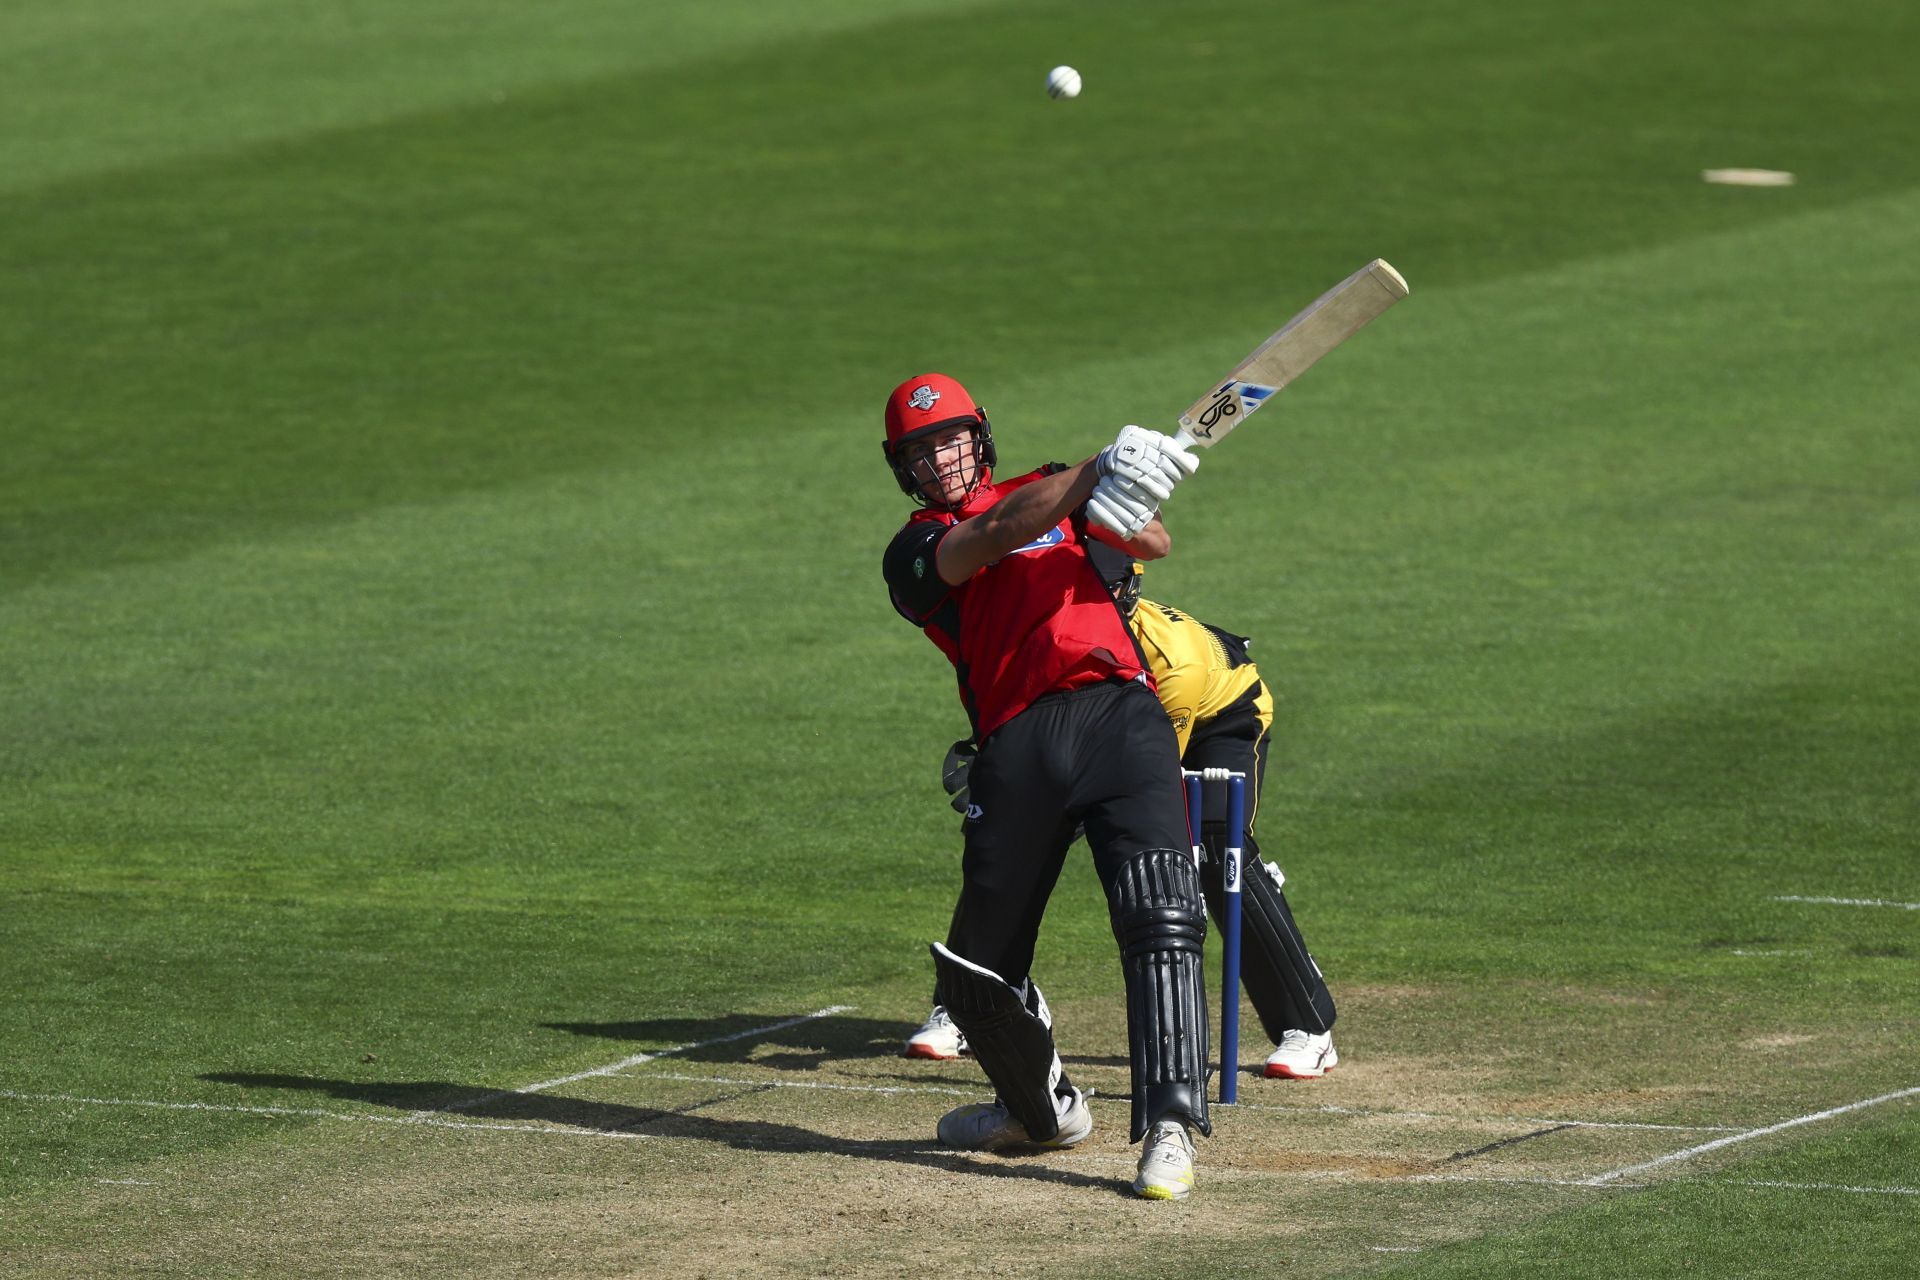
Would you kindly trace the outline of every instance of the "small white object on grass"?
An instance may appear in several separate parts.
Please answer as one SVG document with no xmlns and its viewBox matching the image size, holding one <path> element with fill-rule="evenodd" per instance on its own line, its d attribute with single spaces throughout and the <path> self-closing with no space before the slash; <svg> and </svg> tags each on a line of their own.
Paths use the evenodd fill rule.
<svg viewBox="0 0 1920 1280">
<path fill-rule="evenodd" d="M 1057 99 L 1071 99 L 1078 96 L 1082 85 L 1080 73 L 1070 66 L 1061 65 L 1052 69 L 1047 78 L 1047 91 L 1050 97 Z"/>
<path fill-rule="evenodd" d="M 1794 185 L 1795 177 L 1792 172 L 1763 169 L 1740 168 L 1702 170 L 1702 179 L 1708 183 L 1726 185 L 1780 187 Z"/>
</svg>

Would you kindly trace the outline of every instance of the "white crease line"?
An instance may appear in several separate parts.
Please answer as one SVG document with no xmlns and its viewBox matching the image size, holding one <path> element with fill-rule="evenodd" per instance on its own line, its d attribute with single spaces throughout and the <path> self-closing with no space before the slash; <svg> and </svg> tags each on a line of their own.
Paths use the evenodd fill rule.
<svg viewBox="0 0 1920 1280">
<path fill-rule="evenodd" d="M 1326 1105 L 1315 1107 L 1292 1106 L 1281 1104 L 1238 1103 L 1221 1105 L 1237 1110 L 1348 1115 L 1365 1118 L 1424 1120 L 1472 1123 L 1506 1123 L 1536 1125 L 1557 1125 L 1588 1128 L 1696 1132 L 1740 1132 L 1737 1126 L 1711 1125 L 1679 1125 L 1625 1122 L 1608 1122 L 1500 1115 L 1474 1115 L 1373 1110 Z"/>
<path fill-rule="evenodd" d="M 1761 1128 L 1741 1132 L 1659 1157 L 1653 1160 L 1607 1172 L 1585 1180 L 1590 1185 L 1601 1185 L 1624 1176 L 1643 1172 L 1741 1142 L 1918 1094 L 1920 1085 L 1803 1116 Z"/>
<path fill-rule="evenodd" d="M 1873 1187 L 1817 1183 L 1813 1184 L 1773 1181 L 1745 1180 L 1729 1184 L 1746 1187 L 1837 1192 L 1920 1196 L 1920 1188 L 1897 1187 Z M 1709 1180 L 1702 1185 L 1719 1185 Z"/>
<path fill-rule="evenodd" d="M 1456 1182 L 1565 1187 L 1612 1191 L 1636 1190 L 1644 1189 L 1651 1184 L 1644 1183 L 1627 1183 L 1597 1184 L 1588 1180 L 1506 1176 L 1444 1174 L 1409 1174 L 1392 1180 L 1412 1182 Z"/>
<path fill-rule="evenodd" d="M 1813 1184 L 1775 1181 L 1728 1179 L 1685 1179 L 1663 1184 L 1640 1182 L 1617 1182 L 1597 1184 L 1592 1180 L 1433 1174 L 1407 1176 L 1397 1180 L 1419 1182 L 1481 1182 L 1520 1185 L 1539 1185 L 1603 1191 L 1646 1190 L 1659 1185 L 1722 1186 L 1756 1189 L 1778 1189 L 1909 1196 L 1920 1196 L 1920 1188 L 1864 1186 L 1819 1183 Z"/>
<path fill-rule="evenodd" d="M 794 1088 L 890 1095 L 907 1094 L 955 1095 L 977 1097 L 984 1092 L 984 1088 L 964 1089 L 929 1086 L 874 1086 L 835 1084 L 817 1082 L 735 1078 L 678 1073 L 652 1072 L 645 1079 L 778 1088 Z"/>
<path fill-rule="evenodd" d="M 60 1094 L 39 1094 L 0 1090 L 0 1098 L 34 1102 L 51 1102 L 98 1106 L 114 1106 L 303 1118 L 416 1126 L 422 1125 L 452 1129 L 543 1133 L 582 1137 L 646 1139 L 655 1135 L 569 1126 L 499 1123 L 434 1118 L 431 1113 L 417 1113 L 404 1116 L 391 1116 L 366 1113 L 345 1113 L 321 1109 L 86 1097 Z"/>
<path fill-rule="evenodd" d="M 1782 895 L 1771 897 L 1772 901 L 1818 904 L 1881 907 L 1889 907 L 1910 910 L 1920 910 L 1920 903 L 1901 902 L 1877 899 L 1856 899 L 1832 897 Z"/>
<path fill-rule="evenodd" d="M 319 1109 L 102 1098 L 0 1090 L 0 1099 L 99 1106 L 116 1106 L 323 1119 L 474 1131 L 528 1133 L 590 1139 L 667 1140 L 668 1135 L 543 1124 L 517 1124 L 434 1118 L 429 1115 L 392 1116 L 336 1112 Z M 1434 1182 L 1473 1182 L 1554 1186 L 1609 1191 L 1641 1190 L 1657 1184 L 1616 1182 L 1600 1184 L 1591 1179 L 1582 1180 L 1438 1174 L 1424 1174 L 1384 1180 L 1389 1181 Z M 1704 1179 L 1684 1184 L 1920 1196 L 1920 1188 L 1860 1186 L 1759 1181 Z M 812 1149 L 804 1144 L 764 1141 L 739 1144 L 764 1149 Z M 1325 1170 L 1291 1175 L 1337 1181 L 1349 1180 L 1338 1170 Z M 106 1185 L 158 1185 L 136 1180 L 95 1179 Z M 1118 1166 L 1133 1164 L 1131 1157 L 1105 1159 L 1099 1162 Z M 661 1077 L 705 1081 L 711 1077 Z M 1248 1173 L 1244 1177 L 1274 1176 Z M 1241 1171 L 1233 1169 L 1231 1176 L 1242 1176 Z"/>
<path fill-rule="evenodd" d="M 664 1057 L 773 1032 L 820 1018 L 849 1011 L 856 1006 L 836 1005 L 801 1016 L 739 1032 L 648 1053 L 636 1054 L 609 1065 L 517 1088 L 500 1091 L 418 1113 L 423 1116 L 439 1113 L 467 1110 L 513 1096 L 536 1093 L 589 1078 L 612 1075 L 628 1068 Z"/>
<path fill-rule="evenodd" d="M 1499 1115 L 1491 1116 L 1367 1110 L 1329 1105 L 1315 1107 L 1289 1106 L 1282 1104 L 1239 1103 L 1230 1105 L 1236 1110 L 1308 1114 L 1333 1114 L 1375 1119 L 1530 1125 L 1558 1125 L 1570 1127 L 1677 1132 L 1743 1132 L 1739 1126 L 1713 1125 L 1678 1125 L 1624 1122 L 1606 1122 Z M 877 1086 L 740 1078 L 680 1073 L 652 1072 L 645 1078 L 700 1083 L 781 1088 L 800 1088 L 893 1095 L 922 1093 L 943 1095 L 978 1096 L 985 1088 L 959 1089 L 934 1086 Z M 1106 1103 L 1129 1103 L 1127 1096 L 1103 1094 L 1088 1090 L 1088 1100 Z"/>
</svg>

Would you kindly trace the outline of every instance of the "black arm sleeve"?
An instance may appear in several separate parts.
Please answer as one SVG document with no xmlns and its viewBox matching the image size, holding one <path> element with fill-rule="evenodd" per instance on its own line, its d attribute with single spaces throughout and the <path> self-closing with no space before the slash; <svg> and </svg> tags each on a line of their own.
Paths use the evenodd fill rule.
<svg viewBox="0 0 1920 1280">
<path fill-rule="evenodd" d="M 921 519 L 908 524 L 892 540 L 883 556 L 883 572 L 893 605 L 902 616 L 917 626 L 923 626 L 945 600 L 951 589 L 939 575 L 936 560 L 938 544 L 952 526 Z"/>
</svg>

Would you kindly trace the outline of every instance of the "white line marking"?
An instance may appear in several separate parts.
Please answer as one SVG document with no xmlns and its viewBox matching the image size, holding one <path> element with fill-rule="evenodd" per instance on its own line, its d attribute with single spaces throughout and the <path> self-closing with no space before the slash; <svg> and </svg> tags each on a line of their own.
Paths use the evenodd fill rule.
<svg viewBox="0 0 1920 1280">
<path fill-rule="evenodd" d="M 230 1112 L 284 1116 L 301 1116 L 341 1118 L 343 1114 L 316 1109 L 125 1099 L 100 1098 L 61 1094 L 29 1093 L 0 1089 L 0 1098 L 23 1101 L 60 1102 L 84 1105 L 144 1107 L 158 1109 Z"/>
<path fill-rule="evenodd" d="M 1504 1123 L 1673 1132 L 1743 1132 L 1739 1126 L 1713 1125 L 1680 1125 L 1552 1119 L 1500 1115 L 1492 1116 L 1368 1110 L 1328 1105 L 1312 1107 L 1277 1104 L 1238 1103 L 1235 1109 L 1303 1114 L 1330 1114 L 1393 1120 L 1430 1120 L 1472 1123 Z M 877 1086 L 760 1080 L 679 1073 L 651 1072 L 646 1078 L 731 1085 L 753 1085 L 886 1094 L 928 1094 L 974 1096 L 983 1092 L 983 1088 L 960 1089 L 931 1086 Z M 1129 1098 L 1087 1091 L 1088 1100 L 1109 1103 L 1129 1102 Z"/>
<path fill-rule="evenodd" d="M 84 1097 L 60 1094 L 37 1094 L 0 1090 L 0 1098 L 24 1101 L 52 1102 L 99 1106 L 114 1106 L 259 1115 L 275 1117 L 308 1118 L 415 1126 L 423 1125 L 451 1129 L 542 1133 L 581 1137 L 648 1139 L 657 1135 L 559 1125 L 497 1123 L 467 1120 L 437 1119 L 430 1113 L 416 1113 L 403 1116 L 336 1112 L 323 1109 Z"/>
<path fill-rule="evenodd" d="M 1747 1187 L 1855 1193 L 1920 1196 L 1920 1188 L 1897 1187 L 1873 1187 L 1818 1183 L 1813 1184 L 1773 1181 L 1755 1181 L 1739 1181 L 1731 1184 Z"/>
<path fill-rule="evenodd" d="M 651 1080 L 664 1080 L 715 1084 L 808 1089 L 890 1095 L 903 1094 L 923 1094 L 969 1096 L 977 1097 L 984 1092 L 984 1088 L 964 1089 L 930 1086 L 865 1086 L 802 1081 L 758 1080 L 677 1073 L 651 1072 L 645 1078 Z"/>
<path fill-rule="evenodd" d="M 1806 957 L 1813 953 L 1806 950 L 1752 950 L 1732 949 L 1729 954 L 1736 956 L 1749 957 Z"/>
<path fill-rule="evenodd" d="M 1739 1126 L 1713 1125 L 1678 1125 L 1623 1122 L 1607 1122 L 1508 1116 L 1488 1116 L 1368 1110 L 1328 1105 L 1312 1107 L 1271 1104 L 1239 1103 L 1235 1109 L 1304 1114 L 1334 1114 L 1376 1119 L 1481 1123 L 1503 1123 L 1672 1132 L 1743 1132 Z M 646 1078 L 712 1084 L 812 1089 L 889 1095 L 918 1094 L 978 1096 L 985 1088 L 962 1089 L 933 1086 L 879 1086 L 724 1077 L 684 1073 L 650 1072 Z M 1128 1098 L 1088 1091 L 1088 1099 L 1105 1103 L 1129 1102 Z"/>
<path fill-rule="evenodd" d="M 0 1090 L 0 1100 L 246 1114 L 440 1128 L 467 1131 L 525 1133 L 579 1138 L 645 1141 L 671 1139 L 666 1135 L 533 1123 L 501 1123 L 433 1117 L 429 1114 L 397 1116 L 329 1111 L 322 1109 L 104 1098 Z M 1477 1182 L 1519 1185 L 1536 1185 L 1607 1191 L 1641 1190 L 1657 1184 L 1455 1174 L 1416 1174 L 1382 1181 L 1439 1182 Z M 1920 1188 L 1809 1184 L 1771 1181 L 1700 1179 L 1687 1184 L 1912 1196 L 1920 1196 Z M 1372 1181 L 1377 1179 L 1350 1178 L 1332 1170 L 1292 1175 L 1341 1181 Z M 808 1149 L 801 1144 L 766 1141 L 741 1144 L 769 1149 Z M 158 1185 L 140 1180 L 95 1179 L 109 1185 Z M 722 1083 L 754 1083 L 714 1080 L 710 1077 L 665 1076 L 661 1078 Z M 906 1087 L 881 1092 L 964 1092 Z M 1132 1165 L 1131 1157 L 1106 1163 Z M 783 1087 L 809 1087 L 795 1082 Z"/>
<path fill-rule="evenodd" d="M 1920 1094 L 1920 1085 L 1792 1119 L 1769 1126 L 1741 1132 L 1659 1157 L 1653 1160 L 1607 1172 L 1585 1180 L 1590 1185 L 1600 1185 L 1624 1176 L 1643 1172 L 1741 1142 L 1903 1098 Z"/>
<path fill-rule="evenodd" d="M 1684 1179 L 1665 1184 L 1638 1182 L 1619 1182 L 1596 1184 L 1591 1180 L 1435 1174 L 1410 1175 L 1398 1180 L 1420 1182 L 1483 1182 L 1522 1185 L 1539 1185 L 1603 1191 L 1647 1190 L 1657 1185 L 1723 1186 L 1759 1189 L 1783 1189 L 1868 1194 L 1920 1196 L 1920 1188 L 1861 1186 L 1837 1184 L 1811 1184 L 1773 1181 L 1726 1179 Z"/>
<path fill-rule="evenodd" d="M 504 1090 L 418 1113 L 422 1115 L 468 1110 L 512 1096 L 536 1093 L 589 1078 L 613 1075 L 625 1069 L 676 1054 L 764 1034 L 851 1010 L 856 1006 L 835 1005 L 801 1016 L 735 1033 L 652 1052 L 633 1055 L 612 1064 L 512 1089 Z"/>
<path fill-rule="evenodd" d="M 326 1109 L 96 1098 L 59 1094 L 39 1094 L 0 1090 L 0 1098 L 28 1101 L 64 1102 L 88 1105 L 127 1106 L 295 1117 L 366 1120 L 395 1123 L 432 1123 L 437 1111 L 419 1111 L 400 1116 L 334 1112 Z M 1577 1127 L 1678 1132 L 1748 1132 L 1733 1126 L 1694 1126 L 1409 1112 L 1374 1111 L 1334 1106 L 1307 1107 L 1242 1103 L 1235 1109 L 1276 1112 L 1333 1114 L 1375 1119 L 1480 1123 L 1559 1124 Z M 687 1073 L 654 1072 L 645 1078 L 717 1085 L 808 1089 L 886 1095 L 976 1096 L 984 1090 L 930 1086 L 874 1086 L 716 1076 Z M 563 1126 L 542 1130 L 528 1124 L 507 1124 L 494 1127 L 535 1131 L 576 1132 L 575 1128 Z M 1118 1104 L 1128 1102 L 1127 1098 L 1089 1093 L 1089 1101 Z M 467 1121 L 451 1127 L 478 1127 Z M 512 1096 L 512 1090 L 495 1096 Z"/>
<path fill-rule="evenodd" d="M 1772 901 L 1819 904 L 1899 908 L 1909 910 L 1920 910 L 1920 903 L 1875 899 L 1856 899 L 1846 898 L 1784 895 L 1771 897 Z"/>
<path fill-rule="evenodd" d="M 1644 1183 L 1624 1183 L 1596 1184 L 1589 1180 L 1564 1179 L 1534 1177 L 1444 1174 L 1409 1174 L 1392 1180 L 1414 1182 L 1464 1182 L 1563 1187 L 1610 1191 L 1641 1190 L 1651 1185 Z"/>
<path fill-rule="evenodd" d="M 1479 1115 L 1386 1111 L 1328 1105 L 1310 1107 L 1279 1104 L 1237 1103 L 1232 1106 L 1238 1110 L 1351 1115 L 1366 1118 L 1426 1120 L 1453 1122 L 1492 1122 L 1534 1125 L 1563 1125 L 1594 1128 L 1686 1132 L 1741 1132 L 1738 1126 L 1712 1125 L 1681 1125 L 1623 1122 L 1608 1122 L 1502 1115 Z"/>
</svg>

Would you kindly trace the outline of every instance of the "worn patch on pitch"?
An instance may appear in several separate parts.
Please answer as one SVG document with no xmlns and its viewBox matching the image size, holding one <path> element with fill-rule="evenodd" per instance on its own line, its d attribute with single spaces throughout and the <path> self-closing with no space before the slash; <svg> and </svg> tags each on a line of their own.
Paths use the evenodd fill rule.
<svg viewBox="0 0 1920 1280">
<path fill-rule="evenodd" d="M 1719 168 L 1702 170 L 1702 179 L 1711 184 L 1760 187 L 1781 187 L 1793 185 L 1796 181 L 1794 173 L 1785 171 L 1750 168 Z"/>
</svg>

